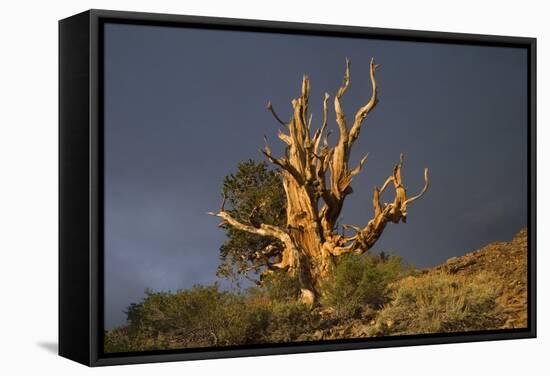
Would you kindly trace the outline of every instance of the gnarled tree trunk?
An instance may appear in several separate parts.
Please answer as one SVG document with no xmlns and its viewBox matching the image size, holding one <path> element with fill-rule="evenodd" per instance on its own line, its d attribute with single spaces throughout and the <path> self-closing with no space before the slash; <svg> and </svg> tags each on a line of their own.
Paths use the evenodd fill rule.
<svg viewBox="0 0 550 376">
<path fill-rule="evenodd" d="M 344 224 L 344 228 L 353 230 L 354 235 L 346 236 L 338 233 L 336 227 L 346 196 L 352 192 L 351 184 L 353 177 L 359 173 L 368 156 L 363 157 L 357 166 L 350 168 L 349 162 L 352 146 L 359 136 L 363 121 L 376 105 L 378 101 L 375 73 L 378 66 L 371 59 L 370 70 L 372 94 L 368 102 L 356 111 L 351 128 L 347 123 L 341 101 L 350 84 L 350 61 L 346 59 L 346 68 L 343 82 L 334 99 L 334 109 L 340 136 L 335 146 L 329 146 L 327 130 L 329 93 L 325 93 L 323 101 L 323 124 L 315 132 L 311 133 L 311 118 L 308 112 L 308 104 L 310 91 L 309 78 L 304 75 L 300 96 L 292 101 L 293 115 L 289 122 L 283 122 L 269 103 L 267 108 L 284 128 L 278 132 L 279 139 L 286 144 L 285 157 L 274 157 L 267 142 L 262 152 L 274 164 L 280 168 L 286 197 L 287 224 L 285 228 L 264 224 L 257 226 L 237 221 L 222 206 L 219 212 L 212 214 L 222 218 L 224 222 L 240 230 L 263 236 L 268 236 L 279 240 L 283 247 L 266 249 L 265 265 L 270 270 L 277 268 L 286 270 L 292 275 L 298 278 L 302 286 L 302 300 L 313 304 L 320 284 L 336 258 L 348 252 L 359 254 L 366 252 L 376 243 L 388 223 L 407 222 L 407 205 L 422 196 L 428 188 L 428 169 L 424 172 L 425 184 L 419 195 L 408 198 L 401 177 L 401 170 L 403 166 L 403 155 L 381 187 L 375 187 L 373 194 L 373 216 L 364 227 Z M 392 202 L 381 204 L 380 196 L 392 184 L 396 193 Z"/>
</svg>

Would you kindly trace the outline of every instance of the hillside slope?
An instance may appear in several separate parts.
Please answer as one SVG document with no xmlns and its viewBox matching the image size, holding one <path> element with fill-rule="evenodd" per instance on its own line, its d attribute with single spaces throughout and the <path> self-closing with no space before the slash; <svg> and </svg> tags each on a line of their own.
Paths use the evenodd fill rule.
<svg viewBox="0 0 550 376">
<path fill-rule="evenodd" d="M 450 258 L 445 264 L 433 269 L 445 271 L 451 274 L 466 276 L 473 276 L 483 271 L 492 273 L 497 278 L 498 284 L 501 288 L 497 300 L 504 308 L 506 319 L 501 328 L 515 328 L 527 326 L 527 273 L 528 269 L 527 262 L 527 251 L 528 247 L 527 228 L 523 228 L 513 238 L 510 242 L 494 242 L 474 252 L 469 253 L 461 257 Z"/>
<path fill-rule="evenodd" d="M 342 322 L 326 320 L 326 329 L 315 331 L 313 339 L 331 339 L 447 332 L 478 330 L 488 330 L 527 327 L 527 229 L 523 228 L 508 242 L 494 242 L 478 250 L 448 260 L 443 264 L 402 279 L 394 285 L 394 300 L 380 311 L 366 310 L 362 318 Z"/>
<path fill-rule="evenodd" d="M 309 341 L 420 334 L 479 331 L 527 327 L 527 270 L 527 229 L 522 229 L 508 242 L 494 242 L 476 251 L 452 258 L 436 267 L 421 271 L 403 267 L 400 257 L 370 255 L 345 259 L 334 271 L 334 275 L 325 288 L 323 298 L 318 306 L 313 309 L 299 301 L 299 286 L 285 274 L 262 287 L 241 292 L 222 291 L 217 285 L 207 286 L 198 285 L 190 289 L 173 292 L 149 292 L 143 300 L 128 307 L 128 324 L 105 333 L 105 352 L 120 352 L 252 344 Z"/>
</svg>

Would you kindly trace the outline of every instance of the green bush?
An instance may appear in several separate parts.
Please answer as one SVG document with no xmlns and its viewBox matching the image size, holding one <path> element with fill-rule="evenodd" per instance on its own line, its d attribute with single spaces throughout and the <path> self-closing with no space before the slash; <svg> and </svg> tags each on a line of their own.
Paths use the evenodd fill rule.
<svg viewBox="0 0 550 376">
<path fill-rule="evenodd" d="M 494 329 L 503 323 L 502 307 L 497 303 L 498 287 L 494 281 L 494 277 L 489 273 L 481 273 L 472 277 L 451 275 L 442 272 L 414 277 L 405 278 L 399 282 L 394 294 L 392 302 L 379 312 L 375 326 L 372 330 L 372 335 L 409 334 L 451 332 Z"/>
<path fill-rule="evenodd" d="M 132 304 L 127 311 L 128 319 L 128 326 L 109 332 L 106 338 L 106 351 L 125 351 L 146 350 L 164 348 L 173 348 L 211 346 L 221 346 L 231 344 L 253 343 L 258 338 L 257 334 L 265 330 L 269 313 L 267 307 L 248 305 L 244 296 L 219 290 L 218 285 L 212 286 L 196 286 L 189 290 L 182 290 L 175 293 L 154 293 L 147 290 L 145 299 L 137 304 Z"/>
<path fill-rule="evenodd" d="M 115 352 L 120 352 L 139 351 L 139 348 L 134 347 L 129 335 L 127 326 L 109 331 L 105 331 L 104 346 L 104 351 L 108 353 Z"/>
<path fill-rule="evenodd" d="M 289 288 L 285 296 L 283 285 L 292 282 L 281 278 L 283 284 L 279 285 L 280 280 L 272 281 L 272 285 L 264 290 L 252 289 L 245 294 L 224 291 L 220 291 L 217 285 L 209 286 L 196 286 L 191 289 L 178 291 L 174 293 L 146 291 L 146 296 L 140 303 L 131 305 L 127 311 L 128 325 L 105 333 L 105 352 L 122 352 L 196 347 L 267 343 L 293 341 L 316 324 L 316 315 L 311 313 L 309 307 L 292 298 L 293 290 Z"/>
<path fill-rule="evenodd" d="M 267 296 L 270 300 L 279 301 L 297 300 L 300 296 L 301 291 L 299 283 L 296 278 L 294 278 L 284 271 L 275 271 L 263 277 L 262 284 L 262 288 L 258 290 Z"/>
<path fill-rule="evenodd" d="M 398 279 L 404 270 L 402 266 L 401 258 L 396 256 L 380 257 L 367 255 L 363 256 L 347 255 L 335 267 L 332 275 L 323 286 L 322 304 L 333 308 L 340 318 L 347 318 L 358 317 L 366 307 L 377 309 L 390 300 L 390 284 Z"/>
<path fill-rule="evenodd" d="M 298 301 L 293 301 L 289 300 L 284 302 L 272 302 L 269 304 L 270 318 L 265 337 L 269 342 L 274 343 L 294 341 L 304 334 L 315 329 L 318 323 L 318 318 L 316 314 L 312 312 L 308 306 Z"/>
</svg>

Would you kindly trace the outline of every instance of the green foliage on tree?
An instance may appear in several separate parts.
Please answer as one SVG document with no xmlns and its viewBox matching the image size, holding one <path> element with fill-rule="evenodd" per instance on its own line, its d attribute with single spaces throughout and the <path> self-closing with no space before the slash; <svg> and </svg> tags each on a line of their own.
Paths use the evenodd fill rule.
<svg viewBox="0 0 550 376">
<path fill-rule="evenodd" d="M 257 162 L 253 160 L 248 160 L 238 164 L 236 172 L 225 177 L 223 185 L 223 194 L 225 198 L 226 211 L 239 221 L 257 227 L 262 223 L 283 227 L 286 223 L 285 198 L 282 180 L 277 171 L 270 170 L 266 162 Z M 273 259 L 276 250 L 282 246 L 277 239 L 256 235 L 222 224 L 228 238 L 220 248 L 220 255 L 221 261 L 217 271 L 219 277 L 231 278 L 235 279 L 240 275 L 251 278 L 265 268 L 265 259 Z"/>
</svg>

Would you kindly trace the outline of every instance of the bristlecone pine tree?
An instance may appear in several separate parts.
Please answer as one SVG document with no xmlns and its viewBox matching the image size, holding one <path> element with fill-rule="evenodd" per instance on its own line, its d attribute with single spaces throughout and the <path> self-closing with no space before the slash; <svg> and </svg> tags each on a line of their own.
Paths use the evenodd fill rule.
<svg viewBox="0 0 550 376">
<path fill-rule="evenodd" d="M 270 161 L 280 169 L 286 200 L 286 227 L 250 221 L 239 221 L 224 208 L 225 195 L 219 212 L 210 214 L 221 217 L 223 226 L 230 226 L 242 231 L 272 239 L 261 252 L 257 252 L 257 263 L 264 266 L 264 273 L 279 269 L 284 270 L 299 281 L 302 293 L 301 299 L 310 305 L 315 302 L 322 282 L 327 276 L 335 260 L 346 253 L 361 254 L 368 251 L 377 241 L 388 223 L 406 222 L 408 205 L 422 196 L 428 190 L 428 169 L 424 171 L 425 185 L 419 194 L 413 197 L 407 197 L 407 192 L 402 180 L 403 155 L 381 187 L 374 187 L 372 202 L 374 211 L 373 216 L 364 227 L 343 224 L 343 228 L 352 230 L 353 234 L 348 236 L 337 232 L 337 221 L 342 209 L 346 196 L 352 192 L 351 184 L 353 177 L 359 173 L 368 156 L 363 157 L 356 167 L 350 168 L 349 160 L 354 142 L 358 139 L 363 121 L 375 107 L 378 101 L 375 73 L 378 66 L 372 58 L 370 65 L 370 76 L 372 87 L 372 94 L 368 102 L 356 111 L 351 128 L 347 123 L 341 101 L 350 84 L 350 62 L 347 58 L 344 79 L 334 98 L 334 109 L 339 132 L 339 139 L 335 146 L 329 146 L 326 131 L 328 119 L 328 106 L 329 94 L 325 92 L 323 102 L 323 124 L 311 135 L 311 118 L 308 112 L 310 85 L 308 76 L 304 75 L 301 88 L 301 95 L 292 101 L 293 113 L 292 119 L 287 123 L 281 120 L 269 102 L 267 108 L 284 128 L 283 132 L 279 129 L 278 138 L 286 144 L 285 156 L 278 158 L 273 155 L 267 141 L 262 152 Z M 392 184 L 396 195 L 392 202 L 381 204 L 380 196 Z"/>
</svg>

